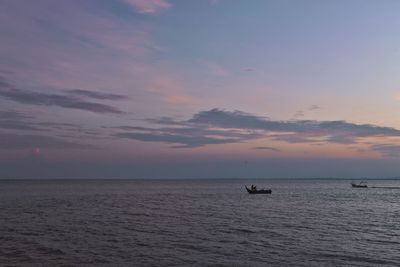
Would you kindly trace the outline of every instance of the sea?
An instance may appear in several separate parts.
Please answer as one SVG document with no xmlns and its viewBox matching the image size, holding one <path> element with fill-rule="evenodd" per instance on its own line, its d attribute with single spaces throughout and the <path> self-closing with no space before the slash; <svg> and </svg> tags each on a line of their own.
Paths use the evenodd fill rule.
<svg viewBox="0 0 400 267">
<path fill-rule="evenodd" d="M 0 180 L 0 266 L 400 266 L 400 180 L 368 180 L 369 189 L 351 188 L 349 180 L 327 179 L 215 179 L 189 180 Z M 249 195 L 243 186 L 252 184 L 272 189 L 272 195 Z"/>
</svg>

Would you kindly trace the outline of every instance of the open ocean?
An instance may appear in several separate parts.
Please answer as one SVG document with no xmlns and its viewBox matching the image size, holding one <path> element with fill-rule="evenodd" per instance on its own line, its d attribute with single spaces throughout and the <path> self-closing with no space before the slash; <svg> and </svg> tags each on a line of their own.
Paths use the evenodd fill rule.
<svg viewBox="0 0 400 267">
<path fill-rule="evenodd" d="M 352 189 L 348 180 L 231 180 L 80 180 L 0 181 L 0 266 L 69 266 L 86 265 L 99 266 L 207 266 L 211 265 L 228 266 L 400 266 L 400 189 L 384 188 Z M 272 188 L 272 195 L 248 195 L 243 186 L 253 184 Z M 400 187 L 400 180 L 368 180 L 368 186 Z"/>
</svg>

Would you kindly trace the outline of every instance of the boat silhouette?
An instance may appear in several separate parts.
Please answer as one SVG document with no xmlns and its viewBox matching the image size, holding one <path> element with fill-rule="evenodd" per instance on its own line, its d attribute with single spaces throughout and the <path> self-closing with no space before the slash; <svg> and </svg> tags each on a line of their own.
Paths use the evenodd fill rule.
<svg viewBox="0 0 400 267">
<path fill-rule="evenodd" d="M 254 187 L 250 189 L 246 186 L 245 187 L 246 189 L 249 194 L 271 194 L 272 192 L 272 190 L 270 189 L 256 189 L 256 187 Z"/>
<path fill-rule="evenodd" d="M 365 182 L 361 182 L 357 184 L 353 182 L 352 181 L 351 186 L 354 188 L 366 188 L 368 187 L 366 183 Z"/>
</svg>

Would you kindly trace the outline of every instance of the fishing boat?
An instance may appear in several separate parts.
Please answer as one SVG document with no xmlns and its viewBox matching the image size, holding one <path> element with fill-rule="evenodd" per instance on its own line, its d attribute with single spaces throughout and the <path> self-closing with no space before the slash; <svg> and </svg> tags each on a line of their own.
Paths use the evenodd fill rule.
<svg viewBox="0 0 400 267">
<path fill-rule="evenodd" d="M 250 189 L 246 186 L 245 187 L 246 189 L 249 194 L 271 194 L 272 192 L 272 190 L 270 189 L 256 189 L 255 187 Z"/>
<path fill-rule="evenodd" d="M 352 181 L 351 186 L 354 188 L 366 188 L 368 187 L 366 183 L 365 182 L 361 182 L 357 184 L 353 182 Z"/>
</svg>

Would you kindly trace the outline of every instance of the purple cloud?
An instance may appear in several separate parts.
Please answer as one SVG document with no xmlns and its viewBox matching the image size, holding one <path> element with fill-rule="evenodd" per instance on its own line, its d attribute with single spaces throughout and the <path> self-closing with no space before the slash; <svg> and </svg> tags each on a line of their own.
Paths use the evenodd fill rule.
<svg viewBox="0 0 400 267">
<path fill-rule="evenodd" d="M 400 157 L 400 145 L 392 144 L 375 144 L 371 146 L 371 149 L 380 153 L 385 157 L 393 157 L 397 158 Z"/>
<path fill-rule="evenodd" d="M 93 147 L 85 144 L 75 143 L 58 138 L 42 135 L 32 135 L 12 134 L 0 133 L 0 149 L 12 150 L 13 149 L 30 149 L 38 147 L 40 148 L 57 149 L 93 149 Z"/>
<path fill-rule="evenodd" d="M 252 149 L 259 150 L 269 150 L 277 152 L 278 152 L 282 151 L 278 149 L 273 147 L 261 146 L 257 146 L 259 147 L 255 147 Z"/>
<path fill-rule="evenodd" d="M 155 128 L 136 126 L 125 126 L 113 127 L 114 129 L 118 129 L 131 132 L 124 132 L 115 134 L 116 137 L 132 139 L 143 141 L 179 144 L 181 146 L 174 146 L 174 148 L 191 147 L 198 147 L 213 144 L 220 144 L 237 143 L 257 138 L 261 136 L 256 133 L 248 131 L 240 131 L 229 129 L 230 130 L 213 129 L 195 126 L 195 125 L 186 124 L 184 127 L 172 127 Z M 179 125 L 183 126 L 183 124 Z"/>
<path fill-rule="evenodd" d="M 309 106 L 308 110 L 310 111 L 322 109 L 320 106 L 316 105 L 312 105 L 310 106 Z"/>
<path fill-rule="evenodd" d="M 123 2 L 134 8 L 137 12 L 145 14 L 152 14 L 157 13 L 163 10 L 167 9 L 171 7 L 171 5 L 168 1 L 164 0 L 123 0 Z"/>
<path fill-rule="evenodd" d="M 173 148 L 183 148 L 196 147 L 203 146 L 209 144 L 220 144 L 235 143 L 239 140 L 230 138 L 220 139 L 211 137 L 203 136 L 197 136 L 185 135 L 162 133 L 141 133 L 135 132 L 133 133 L 119 133 L 115 135 L 116 137 L 132 139 L 143 141 L 156 142 L 171 143 L 176 144 L 180 144 L 180 146 L 176 146 Z"/>
<path fill-rule="evenodd" d="M 400 131 L 394 128 L 377 126 L 366 124 L 356 124 L 344 121 L 322 121 L 308 120 L 286 121 L 275 121 L 266 117 L 258 116 L 240 111 L 235 111 L 231 112 L 218 109 L 213 109 L 206 111 L 202 111 L 196 114 L 190 120 L 179 121 L 166 117 L 156 119 L 146 120 L 161 126 L 169 125 L 174 127 L 165 127 L 155 128 L 132 126 L 122 126 L 116 128 L 121 130 L 130 131 L 129 133 L 118 133 L 114 136 L 134 139 L 144 141 L 151 141 L 180 144 L 187 146 L 200 146 L 209 144 L 226 143 L 237 143 L 260 138 L 269 138 L 276 141 L 283 141 L 289 143 L 319 143 L 323 142 L 341 144 L 351 144 L 356 143 L 357 139 L 365 137 L 390 136 L 400 136 Z"/>
<path fill-rule="evenodd" d="M 0 79 L 0 96 L 9 100 L 20 103 L 25 104 L 45 106 L 56 106 L 64 108 L 84 110 L 99 113 L 124 114 L 119 109 L 108 105 L 97 103 L 85 101 L 78 97 L 66 95 L 43 93 L 19 89 L 5 81 L 4 79 Z M 85 91 L 86 93 L 89 91 Z"/>
<path fill-rule="evenodd" d="M 128 99 L 128 97 L 123 95 L 107 93 L 98 92 L 80 89 L 72 89 L 70 90 L 65 91 L 67 92 L 76 95 L 92 98 L 102 100 L 124 100 Z"/>
<path fill-rule="evenodd" d="M 19 130 L 39 131 L 42 130 L 42 129 L 25 121 L 30 119 L 33 117 L 21 113 L 19 112 L 13 111 L 7 110 L 9 111 L 0 111 L 0 129 Z"/>
</svg>

